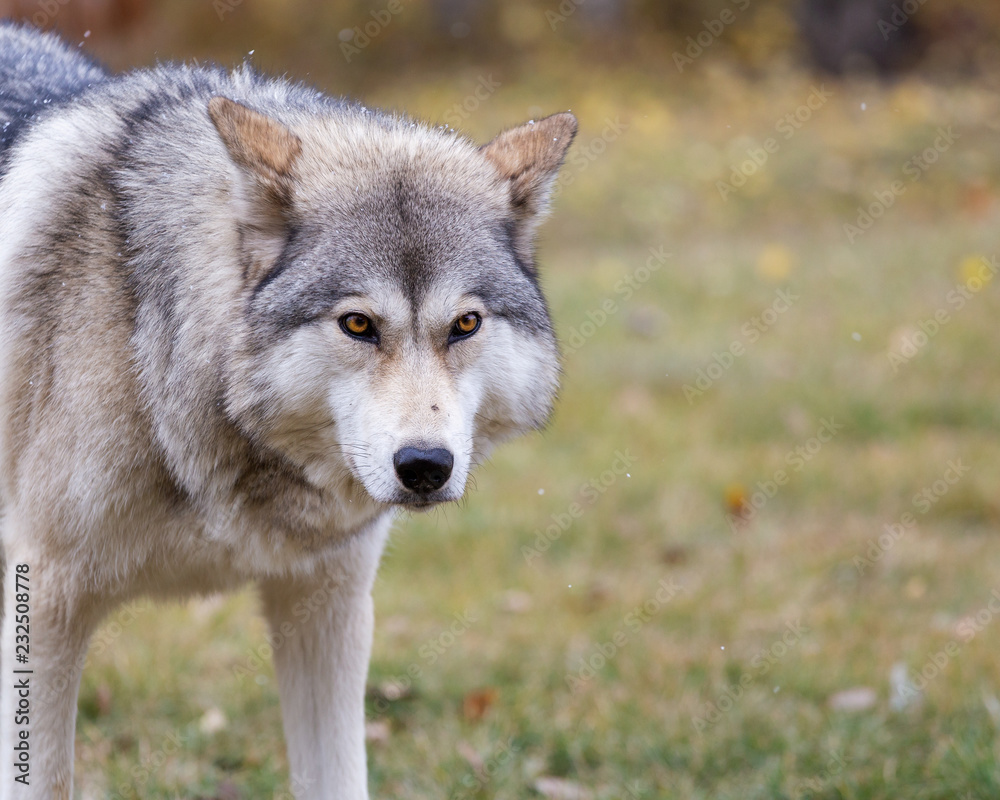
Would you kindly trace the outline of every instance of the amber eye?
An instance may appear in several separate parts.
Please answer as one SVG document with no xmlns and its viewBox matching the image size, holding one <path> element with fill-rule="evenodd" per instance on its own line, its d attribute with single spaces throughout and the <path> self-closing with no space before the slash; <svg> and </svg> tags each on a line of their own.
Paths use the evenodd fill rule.
<svg viewBox="0 0 1000 800">
<path fill-rule="evenodd" d="M 453 340 L 470 336 L 477 331 L 481 323 L 481 317 L 476 312 L 472 312 L 463 315 L 456 320 L 451 331 L 451 339 Z"/>
<path fill-rule="evenodd" d="M 365 340 L 374 341 L 377 337 L 374 325 L 370 319 L 364 315 L 357 313 L 349 313 L 340 318 L 340 324 L 345 333 L 353 337 Z"/>
</svg>

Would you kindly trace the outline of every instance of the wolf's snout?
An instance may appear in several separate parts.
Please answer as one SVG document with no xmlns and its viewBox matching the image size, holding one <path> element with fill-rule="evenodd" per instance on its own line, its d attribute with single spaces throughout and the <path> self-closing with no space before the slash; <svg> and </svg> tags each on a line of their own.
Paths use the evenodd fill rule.
<svg viewBox="0 0 1000 800">
<path fill-rule="evenodd" d="M 412 491 L 424 494 L 440 489 L 448 480 L 451 474 L 454 462 L 453 454 L 444 448 L 436 448 L 427 450 L 413 447 L 405 447 L 397 451 L 393 460 L 396 473 L 403 486 Z"/>
</svg>

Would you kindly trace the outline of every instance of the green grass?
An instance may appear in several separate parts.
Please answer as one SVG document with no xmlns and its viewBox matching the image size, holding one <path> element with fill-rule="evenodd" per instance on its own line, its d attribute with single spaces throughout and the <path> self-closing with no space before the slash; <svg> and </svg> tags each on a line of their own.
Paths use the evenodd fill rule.
<svg viewBox="0 0 1000 800">
<path fill-rule="evenodd" d="M 509 80 L 466 124 L 479 137 L 543 109 L 573 108 L 581 117 L 580 148 L 593 142 L 616 116 L 629 127 L 564 188 L 543 238 L 544 282 L 564 341 L 609 297 L 618 308 L 566 361 L 561 400 L 549 430 L 500 449 L 464 505 L 400 521 L 378 578 L 370 718 L 388 724 L 388 740 L 369 743 L 373 797 L 532 798 L 538 777 L 560 777 L 586 786 L 596 798 L 920 798 L 990 798 L 1000 796 L 1000 737 L 986 702 L 1000 694 L 996 621 L 969 639 L 961 620 L 983 609 L 1000 581 L 998 480 L 1000 280 L 989 283 L 958 312 L 947 303 L 967 257 L 998 253 L 996 95 L 974 85 L 936 87 L 913 79 L 892 86 L 830 83 L 835 95 L 738 192 L 723 201 L 715 184 L 807 97 L 813 81 L 793 73 L 746 81 L 706 60 L 691 77 L 549 73 Z M 271 798 L 285 789 L 287 772 L 273 669 L 267 663 L 241 681 L 234 672 L 263 641 L 264 629 L 250 594 L 145 611 L 92 660 L 83 677 L 77 758 L 79 797 L 102 797 L 126 783 L 128 798 Z M 949 123 L 962 136 L 852 245 L 842 227 L 904 168 Z M 474 75 L 395 85 L 368 99 L 434 118 L 474 87 Z M 890 669 L 902 662 L 912 676 L 952 641 L 958 650 L 907 709 L 890 707 Z M 950 321 L 895 375 L 887 353 L 940 308 L 952 309 Z M 753 493 L 781 469 L 788 479 L 747 522 L 731 526 L 725 503 Z M 736 340 L 747 349 L 703 394 L 689 401 L 683 388 Z M 576 500 L 586 512 L 528 564 L 522 550 Z M 970 470 L 925 512 L 912 499 L 957 459 Z M 673 255 L 628 298 L 614 287 L 660 245 Z M 917 523 L 863 571 L 855 567 L 881 533 L 909 511 Z M 770 306 L 781 288 L 799 296 L 754 343 L 741 330 Z M 831 709 L 833 694 L 861 685 L 876 690 L 875 706 L 857 712 Z M 580 487 L 610 469 L 619 451 L 635 462 L 591 503 Z M 618 634 L 619 650 L 573 691 L 566 679 Z M 794 454 L 831 417 L 844 428 L 794 470 Z M 467 694 L 495 689 L 495 701 L 479 719 L 463 714 Z M 402 698 L 377 703 L 382 688 L 416 673 Z M 454 642 L 442 637 L 457 612 L 476 619 Z M 200 724 L 210 708 L 222 710 L 229 724 L 211 733 Z M 497 767 L 479 789 L 471 753 Z M 716 722 L 695 730 L 709 703 L 727 705 Z M 664 579 L 683 588 L 666 604 L 653 599 Z M 787 623 L 806 628 L 792 646 L 778 647 Z M 733 705 L 720 698 L 745 675 L 745 687 Z M 426 646 L 448 642 L 432 663 Z M 628 617 L 646 602 L 654 612 Z"/>
</svg>

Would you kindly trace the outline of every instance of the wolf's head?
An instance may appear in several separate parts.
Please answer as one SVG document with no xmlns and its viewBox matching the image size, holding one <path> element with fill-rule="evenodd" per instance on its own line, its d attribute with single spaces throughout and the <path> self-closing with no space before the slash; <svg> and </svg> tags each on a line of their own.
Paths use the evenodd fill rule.
<svg viewBox="0 0 1000 800">
<path fill-rule="evenodd" d="M 462 497 L 471 467 L 498 441 L 541 425 L 549 415 L 558 379 L 557 349 L 534 261 L 534 231 L 546 211 L 553 182 L 577 128 L 569 112 L 521 125 L 480 148 L 453 134 L 357 108 L 283 121 L 220 96 L 209 102 L 209 114 L 231 161 L 231 198 L 238 220 L 248 326 L 224 402 L 250 436 L 297 464 L 312 485 L 387 505 L 422 507 Z"/>
</svg>

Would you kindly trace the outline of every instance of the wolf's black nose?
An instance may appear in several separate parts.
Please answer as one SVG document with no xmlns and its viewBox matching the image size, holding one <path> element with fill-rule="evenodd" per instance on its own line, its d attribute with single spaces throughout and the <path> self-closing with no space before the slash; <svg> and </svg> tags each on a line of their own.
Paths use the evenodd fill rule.
<svg viewBox="0 0 1000 800">
<path fill-rule="evenodd" d="M 438 490 L 449 480 L 454 461 L 452 454 L 447 449 L 437 448 L 428 450 L 412 447 L 403 447 L 394 456 L 394 467 L 401 483 L 409 490 L 423 494 Z"/>
</svg>

